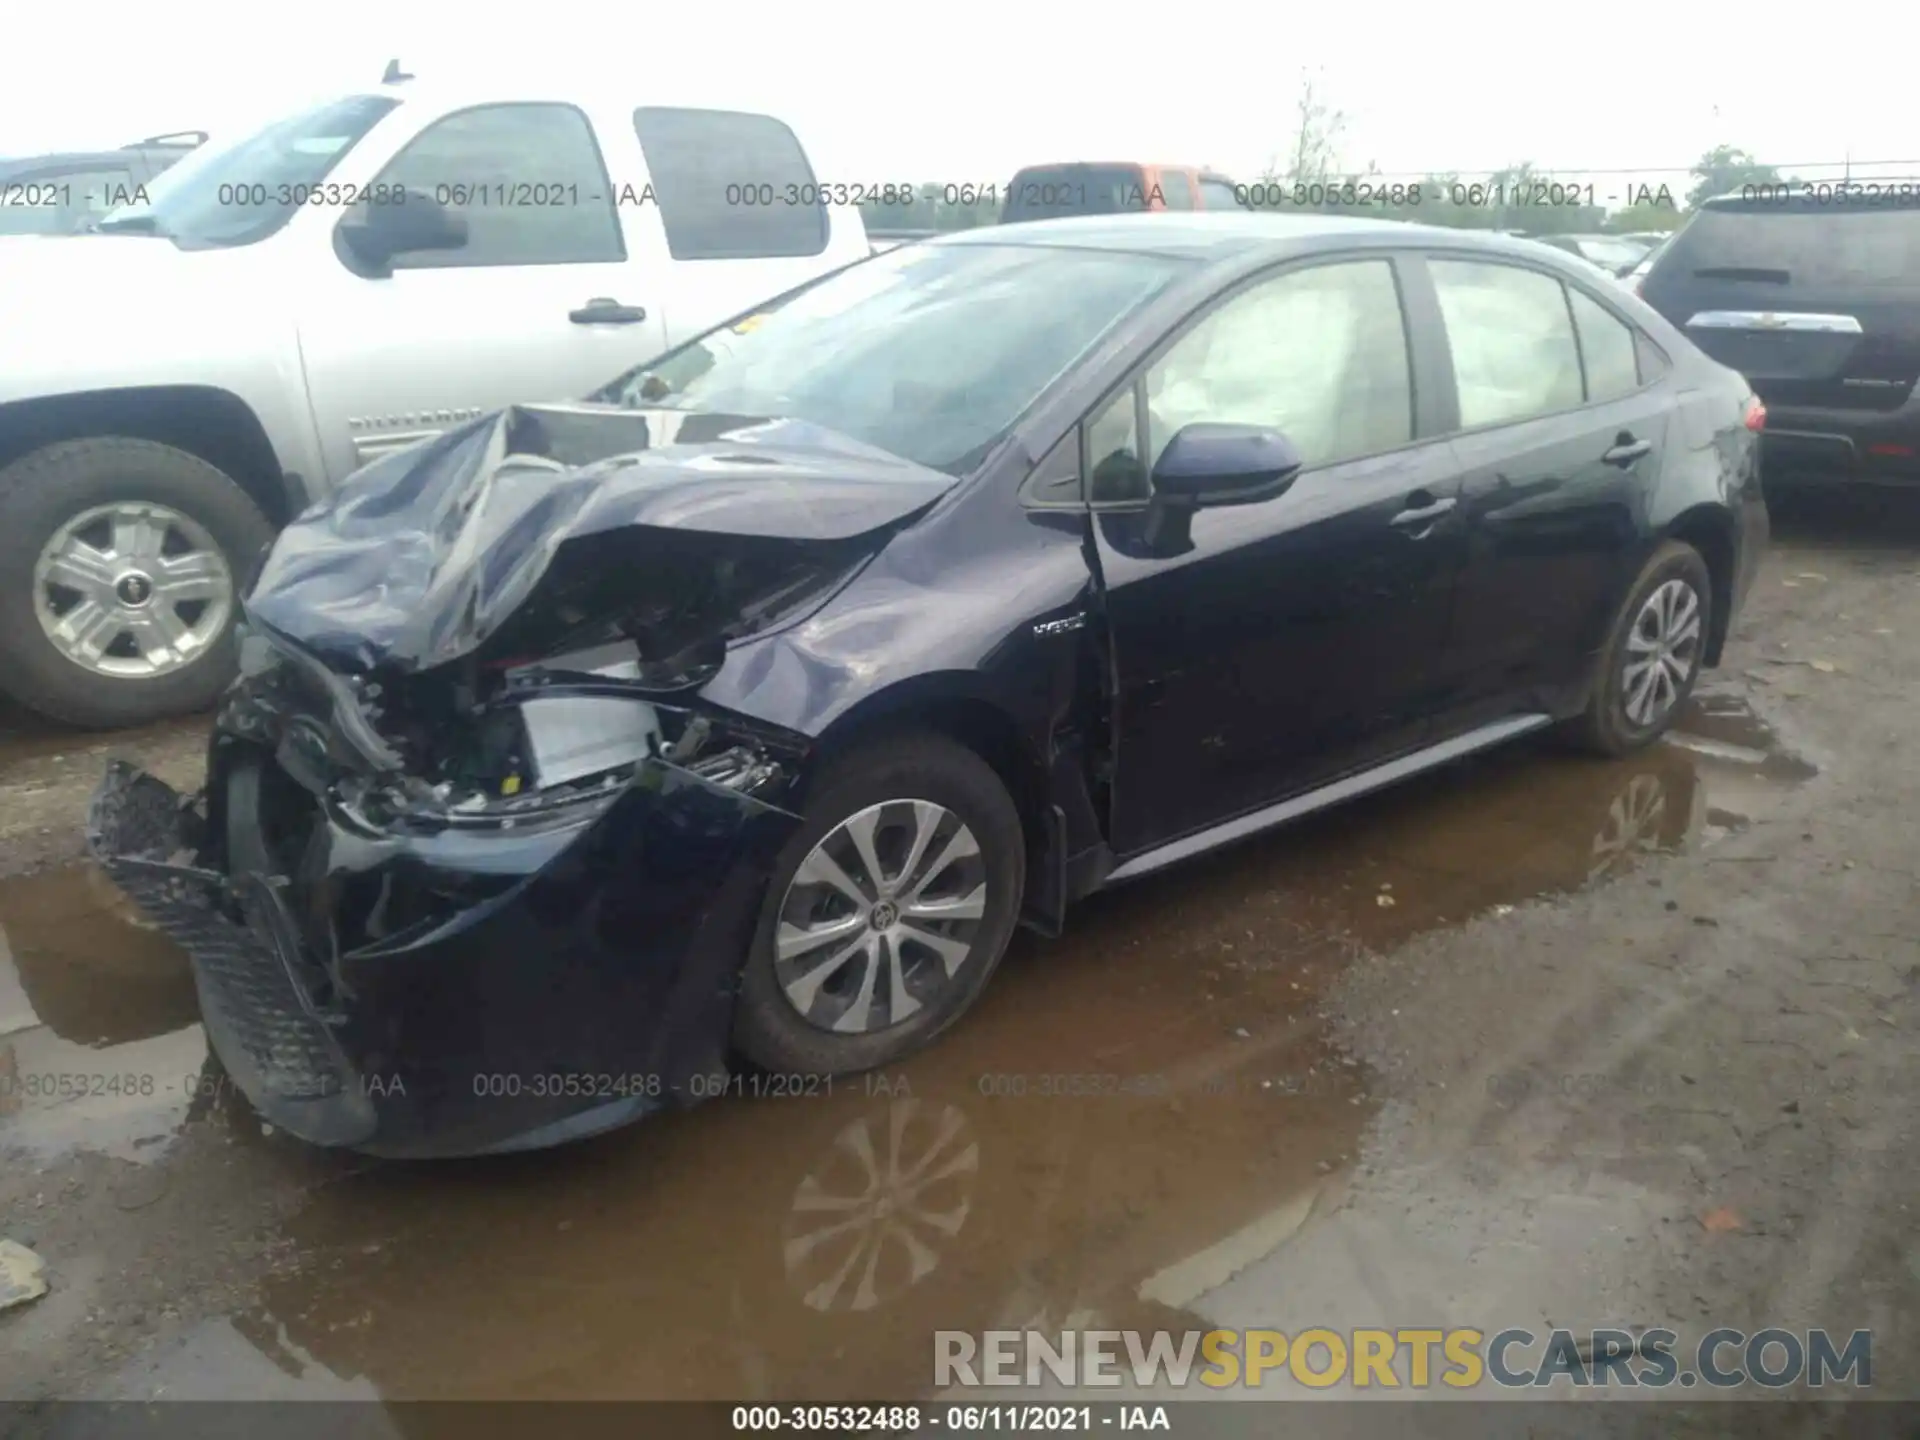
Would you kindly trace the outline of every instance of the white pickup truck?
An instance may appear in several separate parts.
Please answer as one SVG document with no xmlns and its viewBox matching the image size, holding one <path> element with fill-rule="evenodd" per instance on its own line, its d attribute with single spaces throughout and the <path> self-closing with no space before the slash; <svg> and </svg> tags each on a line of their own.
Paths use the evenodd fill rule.
<svg viewBox="0 0 1920 1440">
<path fill-rule="evenodd" d="M 237 602 L 274 530 L 367 461 L 508 403 L 575 398 L 715 323 L 870 252 L 857 210 L 827 202 L 833 189 L 786 123 L 761 113 L 660 105 L 651 93 L 586 99 L 569 92 L 461 93 L 405 79 L 308 108 L 238 139 L 201 148 L 148 187 L 147 202 L 111 213 L 90 236 L 0 238 L 0 689 L 34 709 L 74 724 L 111 728 L 208 705 L 230 677 Z"/>
</svg>

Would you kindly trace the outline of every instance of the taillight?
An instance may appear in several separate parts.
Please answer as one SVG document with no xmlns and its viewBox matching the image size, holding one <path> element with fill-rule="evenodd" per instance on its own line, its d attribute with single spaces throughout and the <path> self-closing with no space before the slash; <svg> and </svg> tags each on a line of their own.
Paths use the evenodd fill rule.
<svg viewBox="0 0 1920 1440">
<path fill-rule="evenodd" d="M 1764 431 L 1766 420 L 1766 408 L 1757 396 L 1749 396 L 1746 402 L 1743 418 L 1744 425 L 1747 430 L 1758 433 Z"/>
</svg>

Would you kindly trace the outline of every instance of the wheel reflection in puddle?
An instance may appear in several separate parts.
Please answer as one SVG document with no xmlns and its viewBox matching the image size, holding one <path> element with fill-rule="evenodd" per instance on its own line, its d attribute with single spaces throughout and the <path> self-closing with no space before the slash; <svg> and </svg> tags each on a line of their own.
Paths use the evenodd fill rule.
<svg viewBox="0 0 1920 1440">
<path fill-rule="evenodd" d="M 958 1108 L 904 1098 L 848 1124 L 838 1133 L 821 1159 L 795 1188 L 783 1235 L 786 1277 L 808 1307 L 820 1312 L 869 1311 L 889 1302 L 930 1275 L 967 1220 L 979 1171 L 980 1149 L 970 1122 Z"/>
</svg>

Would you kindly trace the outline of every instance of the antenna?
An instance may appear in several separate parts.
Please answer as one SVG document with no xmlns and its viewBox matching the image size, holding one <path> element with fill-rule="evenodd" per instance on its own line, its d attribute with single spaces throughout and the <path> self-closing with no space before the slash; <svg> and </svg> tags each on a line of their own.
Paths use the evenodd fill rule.
<svg viewBox="0 0 1920 1440">
<path fill-rule="evenodd" d="M 399 60 L 396 58 L 389 61 L 382 79 L 382 84 L 394 84 L 404 82 L 416 78 L 410 73 L 403 71 Z"/>
</svg>

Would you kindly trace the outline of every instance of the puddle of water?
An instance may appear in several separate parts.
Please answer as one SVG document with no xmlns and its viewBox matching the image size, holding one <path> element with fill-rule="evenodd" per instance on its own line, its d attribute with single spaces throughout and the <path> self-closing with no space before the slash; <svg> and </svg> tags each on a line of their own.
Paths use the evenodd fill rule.
<svg viewBox="0 0 1920 1440">
<path fill-rule="evenodd" d="M 488 1162 L 368 1167 L 317 1189 L 277 1233 L 297 1261 L 266 1278 L 230 1327 L 251 1344 L 186 1345 L 143 1371 L 142 1384 L 192 1394 L 260 1393 L 270 1372 L 394 1398 L 916 1398 L 930 1377 L 934 1329 L 1185 1326 L 1180 1307 L 1296 1235 L 1311 1244 L 1317 1193 L 1338 1182 L 1373 1111 L 1365 1076 L 1334 1055 L 1314 1021 L 1318 995 L 1354 956 L 1504 905 L 1607 881 L 1654 852 L 1714 841 L 1763 816 L 1805 769 L 1784 770 L 1779 745 L 1725 702 L 1704 700 L 1687 719 L 1688 739 L 1610 764 L 1529 747 L 1494 755 L 1088 903 L 1061 942 L 1020 941 L 975 1013 L 934 1047 L 893 1072 L 839 1083 L 828 1097 L 720 1102 L 561 1151 Z M 108 1034 L 106 1022 L 76 1003 L 68 1029 Z"/>
<path fill-rule="evenodd" d="M 151 1160 L 186 1118 L 195 1096 L 211 1088 L 201 1079 L 207 1056 L 191 975 L 181 951 L 146 924 L 97 868 L 87 864 L 29 877 L 0 881 L 0 1148 L 49 1155 L 85 1148 L 129 1159 Z"/>
</svg>

